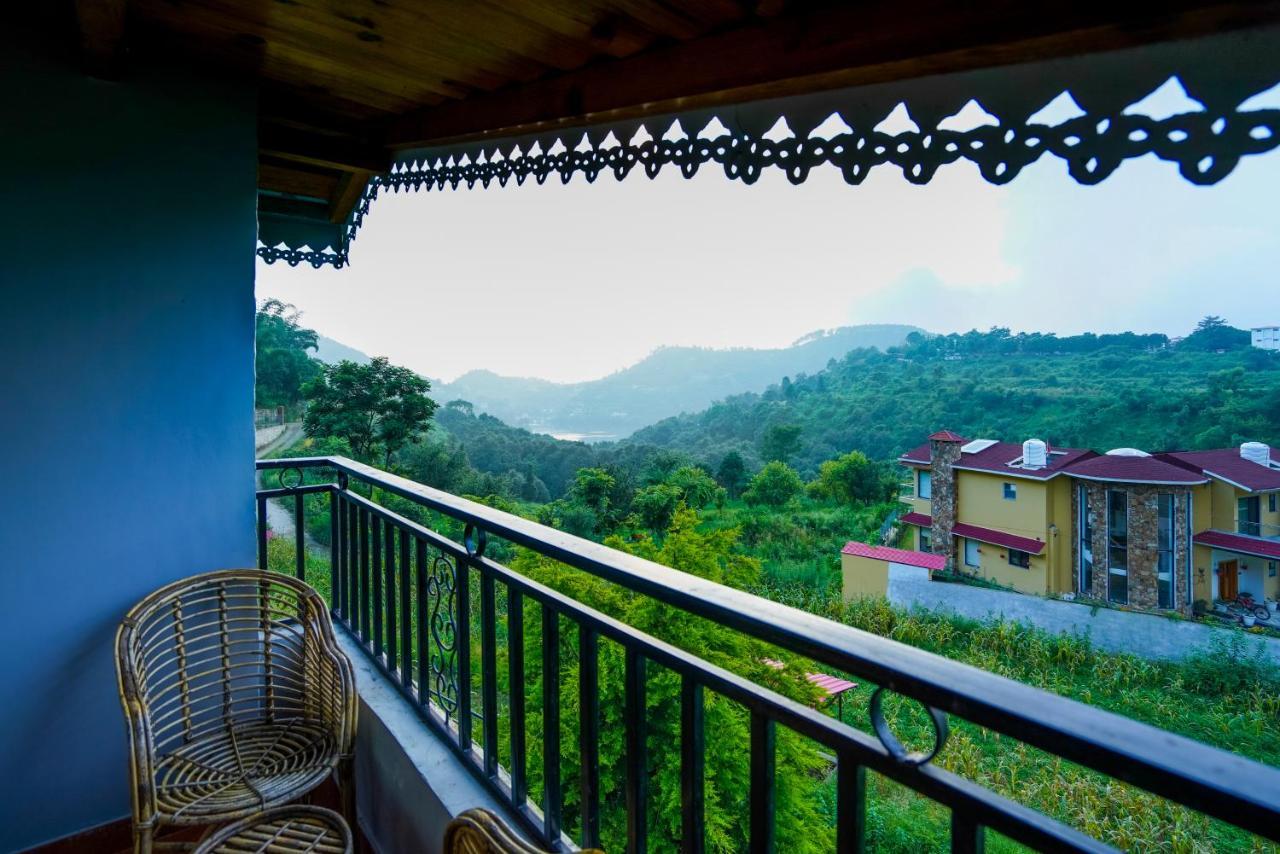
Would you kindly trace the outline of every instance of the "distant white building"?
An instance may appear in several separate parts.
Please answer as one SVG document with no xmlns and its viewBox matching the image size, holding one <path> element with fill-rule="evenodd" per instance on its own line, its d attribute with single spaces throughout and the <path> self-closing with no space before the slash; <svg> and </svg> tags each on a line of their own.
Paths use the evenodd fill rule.
<svg viewBox="0 0 1280 854">
<path fill-rule="evenodd" d="M 1251 328 L 1251 343 L 1253 347 L 1268 350 L 1280 350 L 1280 325 Z"/>
</svg>

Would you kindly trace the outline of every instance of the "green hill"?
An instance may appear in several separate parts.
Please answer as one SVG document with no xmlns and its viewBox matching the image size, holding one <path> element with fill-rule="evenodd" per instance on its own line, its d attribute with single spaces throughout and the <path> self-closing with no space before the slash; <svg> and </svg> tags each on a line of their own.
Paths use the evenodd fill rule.
<svg viewBox="0 0 1280 854">
<path fill-rule="evenodd" d="M 906 346 L 885 352 L 855 351 L 813 375 L 791 377 L 759 394 L 742 394 L 717 403 L 702 412 L 670 418 L 635 433 L 627 442 L 681 451 L 712 465 L 734 449 L 758 467 L 762 439 L 772 425 L 799 425 L 798 447 L 789 462 L 810 475 L 821 461 L 855 448 L 878 460 L 896 456 L 941 427 L 967 435 L 1016 441 L 1036 436 L 1058 445 L 1099 448 L 1133 446 L 1148 449 L 1223 447 L 1250 439 L 1280 446 L 1280 355 L 1241 346 L 1238 336 L 1213 349 L 1203 347 L 1204 336 L 1192 336 L 1174 347 L 1162 336 L 1077 336 L 1068 338 L 996 331 L 913 339 Z"/>
<path fill-rule="evenodd" d="M 464 399 L 477 409 L 510 424 L 559 435 L 572 434 L 599 439 L 621 437 L 665 417 L 696 411 L 730 395 L 762 390 L 786 375 L 819 370 L 830 361 L 858 348 L 888 348 L 902 344 L 909 334 L 922 332 L 917 327 L 902 325 L 862 325 L 812 333 L 785 348 L 720 350 L 691 347 L 663 347 L 634 365 L 601 379 L 564 385 L 540 379 L 504 377 L 485 370 L 470 371 L 451 383 L 434 383 L 436 398 L 442 401 Z"/>
</svg>

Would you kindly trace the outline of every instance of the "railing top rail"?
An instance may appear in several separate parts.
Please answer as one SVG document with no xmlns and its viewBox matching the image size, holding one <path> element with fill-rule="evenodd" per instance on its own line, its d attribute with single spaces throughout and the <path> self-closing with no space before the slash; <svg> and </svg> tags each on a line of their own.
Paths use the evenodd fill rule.
<svg viewBox="0 0 1280 854">
<path fill-rule="evenodd" d="M 257 468 L 330 468 L 622 586 L 874 682 L 886 688 L 1093 769 L 1273 839 L 1280 835 L 1275 817 L 1280 814 L 1280 769 L 903 644 L 619 551 L 339 456 L 260 460 Z"/>
</svg>

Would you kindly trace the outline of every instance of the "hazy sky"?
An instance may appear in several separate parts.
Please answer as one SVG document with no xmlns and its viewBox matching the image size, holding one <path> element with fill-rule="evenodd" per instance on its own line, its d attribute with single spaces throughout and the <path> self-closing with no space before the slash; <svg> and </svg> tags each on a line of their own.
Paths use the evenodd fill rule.
<svg viewBox="0 0 1280 854">
<path fill-rule="evenodd" d="M 1243 161 L 1226 181 L 1206 189 L 1185 183 L 1170 164 L 1151 159 L 1127 163 L 1101 185 L 1083 188 L 1067 177 L 1063 162 L 1045 156 L 1005 188 L 988 185 L 965 161 L 942 169 L 927 187 L 910 186 L 891 165 L 874 170 L 862 186 L 847 186 L 834 169 L 819 170 L 797 188 L 771 170 L 750 188 L 707 166 L 691 181 L 669 168 L 653 182 L 637 173 L 620 183 L 606 174 L 590 186 L 580 176 L 564 187 L 554 177 L 546 185 L 382 195 L 352 247 L 350 268 L 339 271 L 258 264 L 257 294 L 298 305 L 308 326 L 373 355 L 385 355 L 428 376 L 450 379 L 472 368 L 565 381 L 594 378 L 627 366 L 663 344 L 776 347 L 816 329 L 866 322 L 909 322 L 940 333 L 1001 325 L 1027 331 L 1148 331 L 1184 334 L 1205 314 L 1220 314 L 1239 327 L 1280 321 L 1280 152 Z"/>
</svg>

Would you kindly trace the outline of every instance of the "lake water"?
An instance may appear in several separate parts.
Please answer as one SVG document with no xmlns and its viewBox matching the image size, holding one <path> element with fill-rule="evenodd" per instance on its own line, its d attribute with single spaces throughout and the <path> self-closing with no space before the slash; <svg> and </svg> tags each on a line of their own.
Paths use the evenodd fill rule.
<svg viewBox="0 0 1280 854">
<path fill-rule="evenodd" d="M 538 427 L 532 428 L 535 432 L 544 433 L 560 440 L 582 442 L 586 443 L 609 442 L 618 440 L 622 437 L 617 434 L 600 431 L 579 432 L 559 430 L 554 428 Z"/>
</svg>

